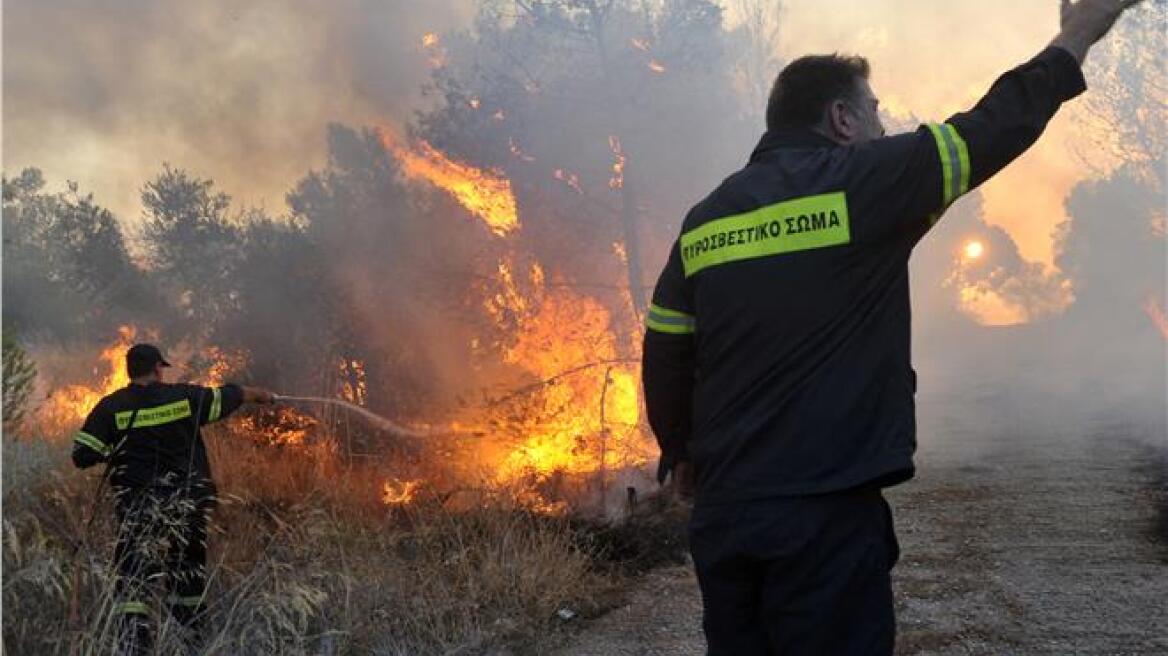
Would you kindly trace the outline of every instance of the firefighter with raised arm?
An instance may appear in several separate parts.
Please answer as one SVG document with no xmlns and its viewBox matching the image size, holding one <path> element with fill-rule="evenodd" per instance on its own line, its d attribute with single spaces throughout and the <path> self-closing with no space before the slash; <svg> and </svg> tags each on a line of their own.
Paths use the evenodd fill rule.
<svg viewBox="0 0 1168 656">
<path fill-rule="evenodd" d="M 953 202 L 987 180 L 1033 144 L 1061 105 L 1086 90 L 1081 66 L 1090 46 L 1104 36 L 1134 0 L 1081 0 L 1062 3 L 1062 31 L 1037 56 L 1001 76 L 974 108 L 906 134 L 885 136 L 864 58 L 827 55 L 800 57 L 780 71 L 766 107 L 767 130 L 745 165 L 689 211 L 654 290 L 644 342 L 643 381 L 649 419 L 663 452 L 659 477 L 695 478 L 690 546 L 703 598 L 705 631 L 710 655 L 745 656 L 771 654 L 892 654 L 896 626 L 889 572 L 899 557 L 891 512 L 880 491 L 914 476 L 916 377 L 910 362 L 909 258 L 913 248 Z"/>
<path fill-rule="evenodd" d="M 206 571 L 207 515 L 214 505 L 216 492 L 200 427 L 227 417 L 245 402 L 272 403 L 274 394 L 264 389 L 229 384 L 217 387 L 165 383 L 163 375 L 169 364 L 156 346 L 139 343 L 128 350 L 125 361 L 131 384 L 102 398 L 92 410 L 74 439 L 72 458 L 76 467 L 87 468 L 103 462 L 115 497 L 119 535 L 114 557 L 117 570 L 114 609 L 119 616 L 119 653 L 134 654 L 148 653 L 151 647 L 151 598 L 155 579 L 162 574 L 168 588 L 167 602 L 171 616 L 190 629 L 188 638 L 198 640 L 206 603 Z M 162 544 L 166 553 L 155 553 Z"/>
</svg>

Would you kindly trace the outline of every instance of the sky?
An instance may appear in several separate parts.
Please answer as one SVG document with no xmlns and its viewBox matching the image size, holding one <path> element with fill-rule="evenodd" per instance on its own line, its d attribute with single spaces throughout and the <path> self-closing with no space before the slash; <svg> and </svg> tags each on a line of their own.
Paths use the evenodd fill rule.
<svg viewBox="0 0 1168 656">
<path fill-rule="evenodd" d="M 463 0 L 253 0 L 248 2 L 172 0 L 8 0 L 3 7 L 4 172 L 14 172 L 26 166 L 39 166 L 51 181 L 74 180 L 122 218 L 134 221 L 140 213 L 139 186 L 159 172 L 164 161 L 212 179 L 241 203 L 281 212 L 285 192 L 309 170 L 324 165 L 326 125 L 332 120 L 362 126 L 386 116 L 408 116 L 421 101 L 420 90 L 429 73 L 419 39 L 426 30 L 441 31 L 466 25 L 474 8 Z M 416 34 L 418 39 L 401 40 L 401 33 Z"/>
<path fill-rule="evenodd" d="M 28 165 L 42 168 L 50 181 L 74 180 L 122 218 L 133 223 L 140 213 L 139 187 L 167 162 L 212 179 L 241 204 L 282 211 L 284 194 L 308 169 L 323 166 L 325 126 L 330 120 L 360 126 L 408 118 L 424 101 L 420 91 L 428 73 L 421 35 L 468 27 L 475 11 L 472 0 L 257 0 L 253 2 L 140 0 L 93 3 L 86 0 L 8 0 L 3 13 L 3 168 L 9 175 Z M 873 63 L 873 85 L 891 114 L 938 121 L 973 104 L 998 74 L 1037 53 L 1054 35 L 1058 21 L 1056 0 L 981 0 L 973 4 L 922 0 L 789 0 L 784 4 L 780 48 L 785 59 L 811 52 L 839 51 L 863 54 Z M 1065 219 L 1064 199 L 1072 186 L 1090 174 L 1081 162 L 1074 106 L 1057 117 L 1040 144 L 984 188 L 985 221 L 1007 230 L 1025 259 L 1052 265 L 1053 228 Z"/>
<path fill-rule="evenodd" d="M 1038 53 L 1057 34 L 1059 2 L 1038 0 L 981 0 L 977 2 L 937 2 L 925 0 L 797 0 L 787 3 L 781 45 L 788 58 L 811 52 L 838 51 L 865 55 L 873 67 L 872 84 L 886 111 L 899 116 L 914 115 L 921 120 L 940 121 L 973 105 L 1000 74 Z M 1024 259 L 1053 265 L 1053 229 L 1067 219 L 1064 203 L 1070 189 L 1080 180 L 1098 173 L 1086 169 L 1080 158 L 1085 144 L 1075 136 L 1082 117 L 1075 100 L 1056 115 L 1043 138 L 1031 150 L 982 188 L 986 223 L 1003 227 L 1015 240 Z"/>
</svg>

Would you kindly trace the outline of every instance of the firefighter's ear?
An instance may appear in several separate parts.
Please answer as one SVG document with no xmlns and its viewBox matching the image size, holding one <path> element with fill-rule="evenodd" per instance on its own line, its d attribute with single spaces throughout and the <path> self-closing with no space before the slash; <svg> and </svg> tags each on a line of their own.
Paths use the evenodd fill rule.
<svg viewBox="0 0 1168 656">
<path fill-rule="evenodd" d="M 829 102 L 827 120 L 828 136 L 838 143 L 845 145 L 851 143 L 856 136 L 857 123 L 846 102 L 838 99 Z"/>
</svg>

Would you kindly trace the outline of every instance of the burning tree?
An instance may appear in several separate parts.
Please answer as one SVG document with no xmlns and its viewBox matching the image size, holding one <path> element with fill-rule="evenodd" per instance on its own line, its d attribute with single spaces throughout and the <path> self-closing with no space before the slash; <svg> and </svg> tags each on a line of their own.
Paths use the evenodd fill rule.
<svg viewBox="0 0 1168 656">
<path fill-rule="evenodd" d="M 708 187 L 735 165 L 754 137 L 761 107 L 739 102 L 742 81 L 717 4 L 706 0 L 574 2 L 506 2 L 484 1 L 472 32 L 418 35 L 430 58 L 437 103 L 404 129 L 399 119 L 365 130 L 329 127 L 327 166 L 304 177 L 289 194 L 287 216 L 236 208 L 210 181 L 169 166 L 145 186 L 141 263 L 129 265 L 126 276 L 159 293 L 158 309 L 138 312 L 135 326 L 156 328 L 166 343 L 183 344 L 205 374 L 218 379 L 229 368 L 286 390 L 336 397 L 447 435 L 426 445 L 437 461 L 450 460 L 460 484 L 557 486 L 573 478 L 605 491 L 615 471 L 639 468 L 655 455 L 638 400 L 639 335 L 650 277 L 657 269 L 695 190 Z M 104 345 L 113 337 L 113 326 L 98 332 Z M 269 427 L 299 424 L 274 416 Z M 367 447 L 382 437 L 369 427 Z"/>
<path fill-rule="evenodd" d="M 640 321 L 648 293 L 647 279 L 656 269 L 688 203 L 695 178 L 714 180 L 731 168 L 741 149 L 731 136 L 762 108 L 741 112 L 723 43 L 720 8 L 708 1 L 671 2 L 655 8 L 632 2 L 483 2 L 474 32 L 421 41 L 434 52 L 433 90 L 443 101 L 403 136 L 381 135 L 408 181 L 431 185 L 478 219 L 490 237 L 480 238 L 471 258 L 439 264 L 440 271 L 466 271 L 471 295 L 462 321 L 471 327 L 471 380 L 490 389 L 486 411 L 471 408 L 463 423 L 486 424 L 497 438 L 475 457 L 497 464 L 500 479 L 539 478 L 561 474 L 598 474 L 603 493 L 607 471 L 644 464 L 654 452 L 640 416 L 637 391 Z M 693 136 L 691 143 L 669 138 L 678 132 Z"/>
<path fill-rule="evenodd" d="M 619 309 L 618 320 L 639 323 L 647 298 L 647 285 L 693 196 L 693 189 L 711 184 L 733 168 L 756 129 L 748 122 L 761 114 L 761 107 L 746 108 L 738 100 L 726 50 L 721 8 L 704 0 L 688 0 L 653 5 L 631 2 L 502 2 L 484 2 L 474 32 L 449 41 L 443 66 L 433 72 L 433 90 L 445 100 L 439 108 L 420 117 L 416 134 L 453 156 L 500 169 L 511 180 L 524 215 L 527 246 L 542 261 L 554 261 L 570 281 L 606 298 L 606 305 Z M 621 351 L 634 356 L 636 345 L 621 335 Z"/>
</svg>

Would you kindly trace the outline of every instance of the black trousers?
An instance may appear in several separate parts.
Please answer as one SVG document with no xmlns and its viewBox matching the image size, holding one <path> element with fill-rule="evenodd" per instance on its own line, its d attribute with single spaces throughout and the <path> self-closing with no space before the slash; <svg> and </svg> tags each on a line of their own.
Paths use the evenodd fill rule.
<svg viewBox="0 0 1168 656">
<path fill-rule="evenodd" d="M 213 490 L 194 489 L 184 486 L 121 487 L 116 490 L 116 510 L 119 532 L 114 558 L 118 573 L 116 587 L 118 611 L 129 619 L 149 616 L 150 602 L 157 590 L 157 582 L 165 581 L 169 611 L 180 623 L 192 625 L 200 619 L 205 608 L 207 521 L 214 504 Z"/>
<path fill-rule="evenodd" d="M 709 656 L 848 655 L 892 655 L 895 637 L 895 622 L 890 572 L 899 556 L 890 509 L 878 490 L 871 489 L 807 497 L 779 498 L 728 505 L 695 507 L 690 526 L 690 545 L 703 598 L 704 624 Z"/>
</svg>

